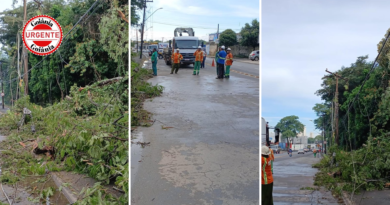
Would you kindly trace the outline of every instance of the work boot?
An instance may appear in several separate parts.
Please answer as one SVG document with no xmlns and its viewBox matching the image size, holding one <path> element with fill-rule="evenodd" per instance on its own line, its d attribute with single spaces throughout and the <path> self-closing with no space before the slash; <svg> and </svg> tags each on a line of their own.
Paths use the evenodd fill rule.
<svg viewBox="0 0 390 205">
<path fill-rule="evenodd" d="M 193 73 L 193 75 L 196 75 L 196 73 Z"/>
<path fill-rule="evenodd" d="M 172 72 L 169 74 L 174 74 Z"/>
<path fill-rule="evenodd" d="M 197 72 L 197 75 L 199 75 L 199 72 Z"/>
</svg>

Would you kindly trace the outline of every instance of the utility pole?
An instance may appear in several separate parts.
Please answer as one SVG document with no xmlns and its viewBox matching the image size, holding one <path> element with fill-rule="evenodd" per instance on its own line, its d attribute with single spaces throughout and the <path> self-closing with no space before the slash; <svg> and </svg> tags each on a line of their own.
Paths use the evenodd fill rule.
<svg viewBox="0 0 390 205">
<path fill-rule="evenodd" d="M 326 150 L 324 146 L 325 132 L 325 115 L 321 116 L 323 117 L 323 138 L 322 145 L 323 153 L 327 153 L 326 152 L 325 150 Z"/>
<path fill-rule="evenodd" d="M 338 79 L 340 78 L 348 81 L 347 79 L 343 78 L 339 75 L 337 73 L 333 73 L 329 71 L 326 68 L 326 71 L 334 76 L 335 76 L 336 80 L 336 85 L 335 102 L 335 135 L 335 141 L 336 145 L 339 145 L 339 128 L 338 124 L 339 120 L 339 112 L 338 95 Z"/>
<path fill-rule="evenodd" d="M 217 47 L 217 53 L 219 51 L 219 47 L 218 49 L 219 45 L 219 25 L 218 23 L 217 32 L 217 42 L 218 40 Z"/>
<path fill-rule="evenodd" d="M 137 47 L 137 51 L 136 51 L 137 53 L 139 48 L 138 41 L 138 24 L 136 30 L 136 35 Z"/>
<path fill-rule="evenodd" d="M 28 56 L 27 49 L 24 45 L 23 47 L 24 63 L 24 74 L 25 90 L 25 95 L 28 95 Z M 26 24 L 27 12 L 27 0 L 24 0 L 24 24 Z"/>
<path fill-rule="evenodd" d="M 154 1 L 150 1 L 144 0 L 143 5 L 144 9 L 143 14 L 143 21 L 142 25 L 141 38 L 141 50 L 140 59 L 142 59 L 143 41 L 144 30 L 145 22 L 145 17 L 146 3 L 148 2 L 152 2 Z"/>
<path fill-rule="evenodd" d="M 17 36 L 17 42 L 18 46 L 17 53 L 17 66 L 18 78 L 18 82 L 17 80 L 18 84 L 21 79 L 21 74 L 19 66 L 20 66 L 20 55 L 19 57 L 20 53 L 20 35 L 18 31 Z M 20 92 L 19 90 L 19 86 L 17 86 L 16 100 L 17 100 Z"/>
</svg>

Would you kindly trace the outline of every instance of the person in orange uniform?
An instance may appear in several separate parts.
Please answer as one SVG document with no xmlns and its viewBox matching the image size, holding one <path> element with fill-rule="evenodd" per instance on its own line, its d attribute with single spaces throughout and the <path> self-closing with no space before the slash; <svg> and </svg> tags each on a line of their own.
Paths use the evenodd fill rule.
<svg viewBox="0 0 390 205">
<path fill-rule="evenodd" d="M 202 61 L 203 61 L 203 53 L 201 49 L 201 46 L 199 46 L 197 50 L 196 50 L 194 54 L 195 58 L 195 62 L 194 67 L 193 75 L 199 75 L 200 66 Z"/>
<path fill-rule="evenodd" d="M 233 56 L 231 52 L 231 50 L 229 47 L 227 50 L 227 54 L 225 62 L 226 68 L 225 74 L 225 78 L 230 78 L 230 68 L 233 62 Z"/>
<path fill-rule="evenodd" d="M 173 74 L 174 69 L 175 70 L 175 74 L 177 74 L 178 71 L 180 66 L 180 62 L 183 58 L 183 56 L 178 52 L 181 50 L 177 49 L 176 51 L 177 52 L 173 54 L 171 58 L 172 58 L 172 63 L 173 61 L 171 72 L 170 74 Z"/>
<path fill-rule="evenodd" d="M 271 163 L 272 163 L 271 157 L 271 153 L 270 149 L 266 146 L 261 147 L 261 173 L 262 191 L 261 195 L 262 205 L 273 205 L 273 198 L 272 194 L 273 190 L 273 184 L 272 167 Z"/>
</svg>

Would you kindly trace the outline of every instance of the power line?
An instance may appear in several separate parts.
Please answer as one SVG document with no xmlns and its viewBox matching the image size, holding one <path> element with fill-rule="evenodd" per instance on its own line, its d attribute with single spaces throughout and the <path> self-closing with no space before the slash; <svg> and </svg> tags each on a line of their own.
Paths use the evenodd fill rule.
<svg viewBox="0 0 390 205">
<path fill-rule="evenodd" d="M 385 40 L 382 45 L 382 47 L 379 52 L 372 65 L 372 67 L 370 71 L 366 76 L 358 92 L 355 96 L 355 97 L 351 103 L 349 103 L 347 113 L 348 114 L 352 104 L 353 104 L 359 95 L 364 85 L 368 79 L 371 74 L 377 66 L 377 61 L 379 57 L 382 52 L 382 51 L 385 46 L 388 39 L 390 35 L 390 32 L 389 32 Z"/>
<path fill-rule="evenodd" d="M 184 25 L 172 24 L 167 23 L 159 22 L 154 21 L 154 23 L 167 25 L 178 26 L 184 27 L 182 26 L 195 28 L 202 29 L 217 30 L 216 28 L 209 27 L 193 26 Z M 222 29 L 221 27 L 221 30 L 225 30 L 230 28 L 224 28 Z M 231 29 L 234 30 L 242 30 L 240 29 Z"/>
</svg>

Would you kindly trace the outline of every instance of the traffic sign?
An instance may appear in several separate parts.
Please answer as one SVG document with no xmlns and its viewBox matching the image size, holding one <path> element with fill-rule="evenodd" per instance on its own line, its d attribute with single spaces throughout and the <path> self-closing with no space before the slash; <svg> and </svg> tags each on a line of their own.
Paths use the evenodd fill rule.
<svg viewBox="0 0 390 205">
<path fill-rule="evenodd" d="M 324 144 L 326 144 L 326 141 L 324 141 Z"/>
<path fill-rule="evenodd" d="M 1 93 L 1 96 L 4 97 L 4 93 Z"/>
</svg>

